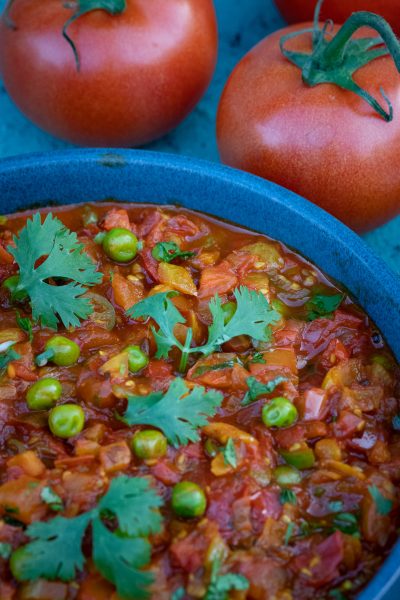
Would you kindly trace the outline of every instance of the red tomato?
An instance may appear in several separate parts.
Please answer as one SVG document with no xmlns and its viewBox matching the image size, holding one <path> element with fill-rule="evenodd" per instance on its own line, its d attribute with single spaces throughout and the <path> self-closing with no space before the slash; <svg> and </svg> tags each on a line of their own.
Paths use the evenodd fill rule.
<svg viewBox="0 0 400 600">
<path fill-rule="evenodd" d="M 384 17 L 391 24 L 393 28 L 400 32 L 400 6 L 398 0 L 325 0 L 321 12 L 321 19 L 332 19 L 335 23 L 340 24 L 344 22 L 353 12 L 364 10 L 374 12 Z M 304 22 L 312 19 L 316 4 L 316 0 L 275 0 L 277 5 L 283 16 L 289 23 Z"/>
<path fill-rule="evenodd" d="M 400 212 L 400 80 L 392 59 L 385 57 L 374 60 L 355 73 L 355 81 L 384 104 L 380 91 L 381 86 L 394 106 L 394 120 L 387 122 L 356 94 L 326 83 L 310 87 L 303 83 L 301 71 L 281 54 L 279 43 L 281 36 L 312 25 L 308 23 L 299 26 L 293 26 L 272 34 L 255 46 L 238 64 L 227 83 L 220 103 L 217 126 L 220 155 L 225 163 L 269 179 L 298 193 L 319 205 L 358 231 L 364 231 L 380 225 Z M 286 43 L 288 49 L 303 52 L 311 52 L 311 34 L 304 34 Z M 374 32 L 362 28 L 355 37 L 371 36 Z"/>
<path fill-rule="evenodd" d="M 215 66 L 217 46 L 216 19 L 212 0 L 128 0 L 125 11 L 113 16 L 102 10 L 96 10 L 82 16 L 70 25 L 67 32 L 76 46 L 81 65 L 78 71 L 72 48 L 62 36 L 63 26 L 73 13 L 74 4 L 56 0 L 14 0 L 9 15 L 16 28 L 10 27 L 3 18 L 0 24 L 0 69 L 6 89 L 19 108 L 36 124 L 52 134 L 78 144 L 101 146 L 128 146 L 146 143 L 164 134 L 174 127 L 192 110 L 209 84 Z"/>
</svg>

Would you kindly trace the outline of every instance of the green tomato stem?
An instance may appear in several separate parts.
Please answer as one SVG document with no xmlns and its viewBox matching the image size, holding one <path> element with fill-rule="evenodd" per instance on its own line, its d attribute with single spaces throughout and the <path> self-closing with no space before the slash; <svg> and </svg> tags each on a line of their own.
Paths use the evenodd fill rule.
<svg viewBox="0 0 400 600">
<path fill-rule="evenodd" d="M 334 63 L 342 63 L 348 42 L 357 30 L 363 27 L 368 27 L 375 30 L 379 33 L 395 63 L 397 69 L 400 73 L 400 44 L 390 25 L 386 21 L 383 17 L 373 13 L 365 11 L 361 11 L 352 14 L 337 33 L 332 40 L 326 47 L 322 55 L 321 60 L 322 66 L 328 68 Z"/>
<path fill-rule="evenodd" d="M 304 29 L 291 32 L 281 37 L 280 48 L 283 55 L 296 66 L 301 69 L 303 82 L 310 87 L 327 83 L 336 85 L 341 88 L 356 94 L 371 106 L 385 121 L 390 122 L 393 118 L 393 106 L 381 87 L 380 91 L 386 107 L 382 106 L 368 91 L 362 88 L 355 82 L 353 77 L 356 72 L 370 62 L 388 55 L 392 57 L 398 71 L 400 72 L 400 44 L 390 26 L 382 17 L 370 12 L 362 11 L 355 13 L 349 18 L 332 39 L 326 35 L 328 27 L 333 23 L 328 20 L 321 30 L 319 23 L 319 13 L 323 0 L 319 0 L 315 12 L 313 29 Z M 289 50 L 284 46 L 290 39 L 312 32 L 312 51 L 308 53 Z M 364 26 L 374 29 L 379 33 L 381 37 L 353 38 L 354 33 Z"/>
<path fill-rule="evenodd" d="M 81 65 L 79 53 L 71 37 L 69 36 L 68 31 L 69 27 L 78 19 L 82 16 L 90 12 L 97 10 L 102 10 L 111 15 L 115 15 L 122 14 L 126 9 L 126 0 L 77 0 L 77 7 L 75 11 L 72 15 L 65 23 L 62 30 L 62 35 L 70 46 L 73 52 L 77 70 L 79 73 Z"/>
<path fill-rule="evenodd" d="M 191 351 L 190 347 L 192 340 L 193 335 L 193 331 L 190 327 L 187 332 L 185 343 L 182 349 L 182 354 L 179 367 L 179 372 L 184 373 L 187 367 L 188 358 Z"/>
</svg>

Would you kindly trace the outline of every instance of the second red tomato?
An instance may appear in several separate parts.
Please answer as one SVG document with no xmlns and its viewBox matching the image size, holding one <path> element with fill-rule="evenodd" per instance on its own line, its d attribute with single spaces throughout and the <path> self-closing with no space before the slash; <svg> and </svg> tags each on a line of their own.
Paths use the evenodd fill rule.
<svg viewBox="0 0 400 600">
<path fill-rule="evenodd" d="M 321 19 L 331 19 L 337 24 L 342 24 L 354 11 L 369 11 L 374 12 L 384 17 L 399 34 L 400 32 L 400 5 L 399 0 L 325 0 L 322 7 L 321 14 Z M 312 20 L 316 4 L 316 0 L 275 0 L 276 3 L 284 18 L 290 23 L 295 23 L 308 21 Z"/>
</svg>

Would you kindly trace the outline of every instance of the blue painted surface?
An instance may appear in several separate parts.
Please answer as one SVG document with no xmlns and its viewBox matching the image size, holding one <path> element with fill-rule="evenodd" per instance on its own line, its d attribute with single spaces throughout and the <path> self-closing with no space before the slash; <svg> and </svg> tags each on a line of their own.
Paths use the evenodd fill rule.
<svg viewBox="0 0 400 600">
<path fill-rule="evenodd" d="M 214 131 L 216 109 L 220 95 L 227 77 L 240 58 L 256 43 L 268 33 L 284 25 L 277 11 L 272 0 L 214 0 L 218 16 L 220 35 L 220 48 L 218 66 L 211 86 L 203 99 L 189 117 L 173 132 L 162 139 L 149 145 L 148 149 L 175 153 L 217 161 L 218 157 Z M 41 131 L 25 119 L 12 103 L 0 82 L 0 158 L 25 153 L 68 148 L 72 145 L 56 139 Z M 400 273 L 400 219 L 396 219 L 386 226 L 366 236 L 366 241 L 378 254 L 382 256 L 393 269 Z M 0 0 L 0 10 L 4 5 L 6 0 Z"/>
<path fill-rule="evenodd" d="M 28 189 L 30 202 L 55 201 L 62 203 L 103 199 L 113 196 L 121 200 L 139 199 L 143 202 L 157 202 L 161 204 L 175 202 L 223 217 L 272 236 L 299 250 L 322 268 L 325 272 L 344 283 L 373 318 L 400 360 L 400 279 L 384 266 L 381 260 L 374 256 L 359 237 L 319 208 L 278 186 L 248 174 L 210 163 L 172 155 L 128 150 L 112 151 L 82 150 L 6 160 L 0 163 L 0 199 L 10 211 L 26 206 Z M 360 595 L 359 600 L 393 600 L 400 597 L 400 542 L 398 542 L 391 555 L 368 588 Z"/>
</svg>

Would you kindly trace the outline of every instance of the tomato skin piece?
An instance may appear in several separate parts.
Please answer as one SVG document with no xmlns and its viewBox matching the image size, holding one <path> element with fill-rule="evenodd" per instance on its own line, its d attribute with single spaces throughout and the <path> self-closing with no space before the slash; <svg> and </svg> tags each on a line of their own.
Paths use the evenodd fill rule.
<svg viewBox="0 0 400 600">
<path fill-rule="evenodd" d="M 385 57 L 371 62 L 355 74 L 356 82 L 379 99 L 381 85 L 394 106 L 394 120 L 388 124 L 364 101 L 356 95 L 331 84 L 322 84 L 312 88 L 302 82 L 301 71 L 282 56 L 278 42 L 283 35 L 312 25 L 307 23 L 283 29 L 264 39 L 246 55 L 231 74 L 222 96 L 218 112 L 217 129 L 219 151 L 223 162 L 273 181 L 302 195 L 331 213 L 357 231 L 366 231 L 382 224 L 400 212 L 400 155 L 397 151 L 400 141 L 400 79 L 392 59 Z M 287 48 L 303 52 L 311 51 L 311 34 L 305 34 L 287 43 Z M 357 33 L 357 37 L 371 36 L 371 31 L 364 28 Z"/>
<path fill-rule="evenodd" d="M 398 0 L 325 0 L 322 6 L 321 13 L 321 20 L 328 19 L 332 19 L 335 24 L 342 24 L 354 11 L 370 11 L 378 14 L 384 17 L 399 34 L 400 30 L 400 9 Z M 312 20 L 316 4 L 316 0 L 275 0 L 277 6 L 285 19 L 290 23 L 297 23 Z"/>
<path fill-rule="evenodd" d="M 34 0 L 16 0 L 11 7 L 10 16 L 16 27 L 15 31 L 6 25 L 3 18 L 0 23 L 0 69 L 7 92 L 25 115 L 40 127 L 56 136 L 80 145 L 101 146 L 126 146 L 139 145 L 160 137 L 173 128 L 192 110 L 208 86 L 215 67 L 217 47 L 216 19 L 212 0 L 128 0 L 125 12 L 114 17 L 103 11 L 94 11 L 79 18 L 67 30 L 74 42 L 80 57 L 81 67 L 78 73 L 72 49 L 62 35 L 63 25 L 72 13 L 65 3 L 54 0 L 38 3 Z"/>
</svg>

